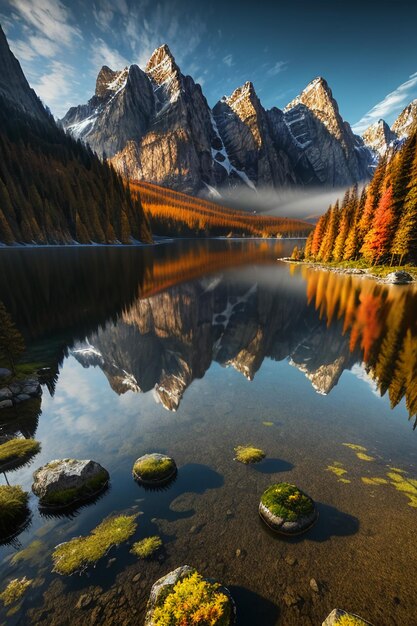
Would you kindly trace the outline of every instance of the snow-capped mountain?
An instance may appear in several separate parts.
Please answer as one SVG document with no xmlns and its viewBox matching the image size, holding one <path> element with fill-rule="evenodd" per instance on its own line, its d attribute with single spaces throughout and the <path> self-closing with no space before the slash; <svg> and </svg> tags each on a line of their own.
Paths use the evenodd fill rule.
<svg viewBox="0 0 417 626">
<path fill-rule="evenodd" d="M 213 192 L 225 186 L 246 186 L 253 190 L 261 186 L 277 187 L 299 185 L 347 186 L 370 178 L 377 159 L 392 141 L 405 135 L 412 120 L 416 118 L 416 103 L 397 120 L 398 126 L 390 131 L 383 123 L 369 129 L 362 138 L 354 134 L 349 124 L 341 118 L 338 106 L 326 81 L 319 76 L 282 110 L 275 108 L 265 110 L 251 82 L 247 82 L 228 96 L 224 96 L 211 110 L 200 86 L 189 76 L 183 75 L 167 45 L 163 45 L 154 51 L 143 72 L 136 64 L 117 72 L 104 65 L 98 74 L 95 94 L 87 104 L 70 109 L 61 123 L 74 136 L 88 142 L 99 155 L 108 157 L 120 172 L 130 178 L 149 181 L 194 194 Z"/>
<path fill-rule="evenodd" d="M 395 152 L 396 148 L 409 136 L 411 129 L 416 127 L 417 123 L 417 99 L 408 104 L 405 108 L 399 115 L 391 127 L 382 119 L 379 120 L 366 129 L 362 136 L 364 143 L 374 154 L 376 162 L 379 158 L 387 153 Z"/>
</svg>

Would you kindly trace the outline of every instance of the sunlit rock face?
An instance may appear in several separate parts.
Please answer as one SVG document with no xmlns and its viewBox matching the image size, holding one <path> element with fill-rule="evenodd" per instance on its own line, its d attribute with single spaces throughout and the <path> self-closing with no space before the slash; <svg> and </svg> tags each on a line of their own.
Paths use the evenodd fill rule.
<svg viewBox="0 0 417 626">
<path fill-rule="evenodd" d="M 387 123 L 382 119 L 368 127 L 368 128 L 362 135 L 365 145 L 375 153 L 376 160 L 385 154 L 389 148 L 397 138 L 397 135 L 391 131 Z"/>
<path fill-rule="evenodd" d="M 0 96 L 6 99 L 23 112 L 39 120 L 47 122 L 49 118 L 47 113 L 33 89 L 31 89 L 24 75 L 19 63 L 10 50 L 7 40 L 0 25 Z"/>
<path fill-rule="evenodd" d="M 411 131 L 416 127 L 417 121 L 417 99 L 414 99 L 409 105 L 408 104 L 395 121 L 390 130 L 396 135 L 398 139 L 405 139 L 409 136 Z"/>
<path fill-rule="evenodd" d="M 347 185 L 369 178 L 372 153 L 342 119 L 327 83 L 321 78 L 312 81 L 304 91 L 282 111 L 275 108 L 267 112 L 262 105 L 251 82 L 246 82 L 229 96 L 224 96 L 211 111 L 200 86 L 189 76 L 183 76 L 167 44 L 155 50 L 143 71 L 135 65 L 117 72 L 104 65 L 97 78 L 95 94 L 87 104 L 71 108 L 62 121 L 63 127 L 75 137 L 87 142 L 100 155 L 106 155 L 123 175 L 132 179 L 148 181 L 195 194 L 203 193 L 213 195 L 223 187 L 245 187 L 253 192 L 260 187 L 279 188 L 301 184 L 334 186 Z"/>
</svg>

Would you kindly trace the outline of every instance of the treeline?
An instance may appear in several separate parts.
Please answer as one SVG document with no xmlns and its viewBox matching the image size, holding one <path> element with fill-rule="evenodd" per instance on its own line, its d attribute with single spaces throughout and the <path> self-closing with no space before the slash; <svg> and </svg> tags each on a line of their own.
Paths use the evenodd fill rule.
<svg viewBox="0 0 417 626">
<path fill-rule="evenodd" d="M 130 243 L 132 239 L 151 241 L 149 226 L 139 198 L 132 196 L 129 188 L 111 166 L 102 161 L 87 147 L 68 136 L 55 123 L 52 117 L 39 120 L 28 116 L 10 105 L 6 99 L 0 97 L 0 243 L 8 244 L 19 243 L 52 244 L 85 243 L 111 243 L 115 242 Z"/>
<path fill-rule="evenodd" d="M 313 226 L 301 220 L 285 218 L 261 216 L 227 208 L 210 201 L 194 197 L 149 183 L 131 183 L 132 191 L 140 196 L 143 207 L 151 223 L 153 232 L 162 235 L 172 235 L 193 236 L 198 235 L 217 236 L 293 237 L 306 236 L 311 230 Z"/>
<path fill-rule="evenodd" d="M 294 251 L 294 257 L 324 262 L 337 261 L 348 261 L 362 259 L 373 265 L 380 264 L 400 265 L 417 262 L 417 133 L 414 132 L 399 151 L 391 159 L 383 158 L 376 169 L 372 180 L 360 195 L 356 186 L 347 191 L 341 204 L 337 201 L 319 220 L 314 230 L 307 239 L 304 252 Z"/>
<path fill-rule="evenodd" d="M 329 327 L 335 319 L 343 319 L 343 332 L 349 336 L 349 346 L 352 353 L 359 347 L 366 370 L 377 386 L 381 396 L 388 393 L 392 409 L 404 398 L 410 416 L 415 418 L 414 429 L 417 424 L 417 320 L 415 313 L 417 306 L 417 294 L 415 290 L 407 289 L 396 293 L 394 299 L 386 287 L 373 281 L 363 281 L 351 276 L 343 276 L 329 272 L 313 272 L 308 268 L 302 266 L 301 271 L 307 282 L 307 291 L 308 303 L 313 302 L 315 307 L 326 320 Z"/>
</svg>

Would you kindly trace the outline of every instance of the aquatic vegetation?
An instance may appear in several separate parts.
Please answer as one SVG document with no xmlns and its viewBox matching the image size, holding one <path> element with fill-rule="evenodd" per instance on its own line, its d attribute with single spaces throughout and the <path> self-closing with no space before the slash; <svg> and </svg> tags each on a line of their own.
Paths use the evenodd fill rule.
<svg viewBox="0 0 417 626">
<path fill-rule="evenodd" d="M 350 484 L 352 482 L 348 479 L 344 478 L 340 478 L 338 482 L 341 482 L 346 484 Z"/>
<path fill-rule="evenodd" d="M 331 472 L 337 476 L 340 477 L 347 473 L 347 470 L 343 468 L 342 464 L 338 462 L 335 461 L 332 465 L 327 466 L 326 470 Z"/>
<path fill-rule="evenodd" d="M 371 485 L 379 485 L 388 484 L 387 480 L 381 477 L 362 477 L 361 479 L 364 484 Z"/>
<path fill-rule="evenodd" d="M 270 421 L 264 421 L 262 422 L 264 426 L 270 427 L 274 425 L 274 422 Z"/>
<path fill-rule="evenodd" d="M 370 462 L 375 460 L 375 458 L 368 455 L 362 452 L 357 452 L 356 456 L 361 460 Z"/>
<path fill-rule="evenodd" d="M 252 446 L 238 446 L 234 448 L 236 455 L 235 460 L 245 464 L 257 463 L 261 461 L 266 456 L 263 450 Z"/>
<path fill-rule="evenodd" d="M 375 461 L 374 457 L 372 457 L 366 454 L 367 450 L 368 449 L 363 446 L 358 444 L 346 443 L 341 444 L 355 451 L 356 453 L 357 458 L 364 461 Z"/>
<path fill-rule="evenodd" d="M 367 452 L 366 451 L 368 450 L 365 447 L 358 444 L 348 443 L 341 444 L 355 451 Z"/>
<path fill-rule="evenodd" d="M 409 499 L 408 505 L 414 508 L 417 508 L 417 480 L 415 479 L 407 478 L 400 473 L 392 472 L 388 472 L 387 476 L 390 480 L 390 484 L 397 490 L 405 494 Z"/>
<path fill-rule="evenodd" d="M 271 486 L 264 492 L 261 498 L 261 503 L 274 515 L 288 521 L 295 521 L 301 517 L 307 516 L 312 514 L 314 510 L 314 503 L 310 497 L 305 494 L 294 485 L 287 483 L 279 483 Z"/>
<path fill-rule="evenodd" d="M 219 583 L 211 583 L 203 579 L 199 573 L 195 572 L 176 583 L 167 594 L 162 596 L 160 603 L 156 606 L 152 618 L 152 623 L 156 626 L 173 626 L 180 624 L 187 626 L 196 626 L 206 624 L 212 626 L 229 626 L 231 615 L 230 601 L 227 595 L 221 591 Z"/>
<path fill-rule="evenodd" d="M 10 582 L 7 586 L 4 591 L 0 593 L 0 598 L 6 607 L 17 602 L 23 595 L 28 587 L 32 584 L 33 580 L 24 577 L 21 579 L 15 579 Z"/>
<path fill-rule="evenodd" d="M 55 549 L 52 556 L 54 564 L 53 572 L 54 571 L 60 574 L 70 575 L 76 572 L 80 572 L 90 565 L 94 565 L 99 559 L 106 555 L 110 548 L 127 540 L 133 535 L 137 528 L 136 515 L 123 515 L 121 516 L 109 518 L 100 523 L 89 535 L 74 538 L 67 542 L 58 545 Z"/>
<path fill-rule="evenodd" d="M 15 438 L 16 439 L 11 439 L 0 445 L 0 471 L 4 471 L 6 468 L 10 469 L 14 469 L 24 464 L 40 451 L 40 443 L 33 439 Z"/>
<path fill-rule="evenodd" d="M 136 461 L 133 467 L 133 474 L 135 477 L 147 482 L 163 480 L 176 472 L 176 465 L 173 459 L 165 455 L 153 454 L 145 455 Z"/>
<path fill-rule="evenodd" d="M 30 543 L 27 547 L 23 549 L 18 551 L 11 559 L 11 564 L 15 564 L 21 561 L 30 563 L 35 564 L 40 553 L 45 549 L 46 545 L 40 540 L 36 539 Z"/>
<path fill-rule="evenodd" d="M 334 621 L 334 626 L 367 626 L 368 623 L 363 620 L 359 617 L 354 615 L 345 613 L 346 614 L 339 616 L 335 622 Z"/>
<path fill-rule="evenodd" d="M 28 493 L 22 490 L 21 486 L 14 486 L 2 485 L 0 488 L 0 535 L 4 537 L 14 532 L 24 520 L 28 511 L 27 507 L 28 497 Z"/>
<path fill-rule="evenodd" d="M 154 554 L 163 544 L 162 539 L 158 536 L 151 536 L 139 541 L 134 543 L 132 547 L 131 552 L 141 559 L 147 558 Z"/>
</svg>

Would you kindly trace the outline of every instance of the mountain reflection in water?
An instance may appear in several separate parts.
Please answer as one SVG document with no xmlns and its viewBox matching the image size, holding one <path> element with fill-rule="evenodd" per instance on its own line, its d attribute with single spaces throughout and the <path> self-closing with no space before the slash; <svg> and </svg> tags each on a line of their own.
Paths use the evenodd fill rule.
<svg viewBox="0 0 417 626">
<path fill-rule="evenodd" d="M 11 251 L 3 262 L 0 283 L 2 297 L 30 341 L 35 352 L 39 350 L 57 365 L 69 350 L 84 367 L 97 366 L 103 370 L 113 390 L 119 394 L 129 391 L 144 392 L 154 389 L 157 398 L 168 410 L 176 410 L 188 386 L 197 378 L 202 378 L 212 362 L 233 367 L 251 381 L 266 357 L 277 361 L 286 359 L 306 375 L 317 392 L 327 395 L 337 383 L 344 370 L 358 369 L 382 395 L 388 392 L 392 408 L 404 397 L 410 416 L 417 415 L 417 294 L 414 286 L 387 286 L 362 277 L 313 270 L 307 267 L 277 263 L 276 259 L 289 251 L 287 242 L 219 241 L 178 242 L 161 246 L 157 250 L 108 248 L 68 250 L 39 250 Z M 19 289 L 10 288 L 20 274 Z M 47 334 L 49 338 L 47 347 L 41 339 Z"/>
</svg>

